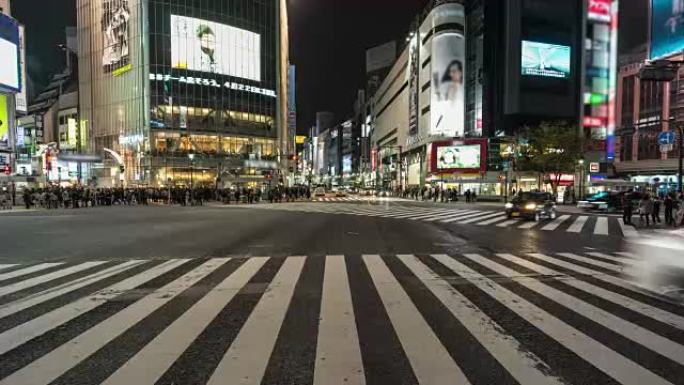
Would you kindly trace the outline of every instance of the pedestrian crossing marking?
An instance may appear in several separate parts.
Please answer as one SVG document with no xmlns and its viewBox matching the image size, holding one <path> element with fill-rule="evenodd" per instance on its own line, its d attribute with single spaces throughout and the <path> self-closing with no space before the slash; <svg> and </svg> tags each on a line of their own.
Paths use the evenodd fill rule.
<svg viewBox="0 0 684 385">
<path fill-rule="evenodd" d="M 345 378 L 345 384 L 366 384 L 363 375 L 363 364 L 355 321 L 354 312 L 344 256 L 326 256 L 321 300 L 320 319 L 317 342 L 314 376 L 314 385 L 325 385 L 335 383 L 341 378 Z"/>
<path fill-rule="evenodd" d="M 569 215 L 562 215 L 554 220 L 550 223 L 542 228 L 543 231 L 551 231 L 555 230 L 566 221 L 570 219 L 572 217 Z"/>
<path fill-rule="evenodd" d="M 622 319 L 595 306 L 556 289 L 537 280 L 524 280 L 520 279 L 517 283 L 569 309 L 588 319 L 592 320 L 621 335 L 645 347 L 661 353 L 672 360 L 684 364 L 684 346 L 679 345 L 657 334 Z M 504 277 L 515 278 L 521 276 L 518 272 L 493 262 L 488 259 L 476 254 L 467 254 L 466 257 L 494 271 Z"/>
<path fill-rule="evenodd" d="M 181 260 L 172 260 L 157 266 L 142 273 L 113 285 L 89 297 L 83 298 L 66 306 L 61 307 L 23 324 L 0 334 L 0 355 L 5 353 L 30 340 L 45 333 L 56 326 L 63 324 L 79 316 L 116 297 L 122 292 L 128 291 L 156 277 L 172 270 L 190 261 L 188 258 Z"/>
<path fill-rule="evenodd" d="M 20 291 L 52 280 L 95 267 L 107 263 L 104 261 L 96 261 L 94 262 L 87 262 L 41 276 L 25 280 L 0 288 L 0 297 Z"/>
<path fill-rule="evenodd" d="M 531 354 L 520 355 L 516 353 L 526 349 L 516 340 L 509 337 L 502 333 L 502 328 L 490 319 L 468 299 L 452 288 L 450 284 L 432 271 L 414 256 L 410 255 L 400 255 L 398 257 L 416 277 L 425 283 L 427 287 L 446 307 L 455 318 L 459 320 L 512 375 L 521 383 L 559 385 L 563 382 L 555 377 L 546 375 L 542 372 L 550 371 L 546 364 L 537 357 Z"/>
<path fill-rule="evenodd" d="M 568 229 L 567 231 L 573 233 L 580 233 L 584 227 L 587 222 L 588 218 L 588 216 L 579 216 Z"/>
<path fill-rule="evenodd" d="M 0 284 L 2 280 L 3 281 L 15 278 L 34 273 L 51 268 L 62 265 L 64 263 L 43 263 L 21 269 L 6 273 L 0 275 Z"/>
<path fill-rule="evenodd" d="M 598 217 L 594 232 L 595 235 L 609 235 L 608 218 L 602 217 Z"/>
<path fill-rule="evenodd" d="M 286 312 L 293 295 L 296 284 L 304 265 L 305 257 L 288 257 L 268 287 L 266 293 L 258 303 L 207 383 L 208 385 L 235 384 L 260 384 Z"/>
<path fill-rule="evenodd" d="M 519 229 L 531 229 L 535 227 L 541 223 L 539 222 L 533 221 L 529 221 L 517 227 Z"/>
<path fill-rule="evenodd" d="M 209 324 L 219 313 L 249 281 L 266 262 L 269 258 L 255 257 L 250 259 L 237 270 L 203 297 L 191 308 L 161 333 L 152 341 L 108 378 L 102 385 L 111 385 L 154 384 L 172 364 L 175 360 Z"/>
<path fill-rule="evenodd" d="M 597 266 L 598 267 L 613 271 L 617 273 L 623 273 L 624 267 L 612 264 L 599 261 L 592 258 L 583 257 L 579 255 L 572 253 L 558 253 L 560 256 L 571 259 L 581 262 Z"/>
<path fill-rule="evenodd" d="M 622 294 L 616 293 L 593 284 L 580 280 L 564 280 L 565 283 L 587 293 L 592 293 L 599 297 L 656 320 L 676 327 L 684 330 L 684 317 L 679 316 L 660 309 L 656 307 L 637 301 Z M 497 256 L 546 276 L 563 276 L 563 273 L 538 264 L 523 258 L 510 254 L 497 254 Z M 625 284 L 624 288 L 631 288 Z"/>
<path fill-rule="evenodd" d="M 506 220 L 508 220 L 507 219 L 506 215 L 502 213 L 499 216 L 492 219 L 488 219 L 488 220 L 477 223 L 478 226 L 485 226 L 500 222 Z"/>
<path fill-rule="evenodd" d="M 386 311 L 413 368 L 419 383 L 432 384 L 444 384 L 448 383 L 469 384 L 469 382 L 459 367 L 450 358 L 449 354 L 439 340 L 396 279 L 378 255 L 364 255 L 363 259 Z"/>
<path fill-rule="evenodd" d="M 271 355 L 283 329 L 295 327 L 284 319 L 296 297 L 316 295 L 321 305 L 316 317 L 313 343 L 310 379 L 302 381 L 315 384 L 366 384 L 365 349 L 383 349 L 362 338 L 357 329 L 357 317 L 368 311 L 386 316 L 418 383 L 479 383 L 473 366 L 492 358 L 510 378 L 521 384 L 604 383 L 613 381 L 625 384 L 667 384 L 682 378 L 684 361 L 684 307 L 663 300 L 658 294 L 642 289 L 619 273 L 619 265 L 605 261 L 630 264 L 638 257 L 630 253 L 594 250 L 578 253 L 531 254 L 525 257 L 502 253 L 497 254 L 362 256 L 287 257 L 272 265 L 275 269 L 264 284 L 264 290 L 235 331 L 236 336 L 197 383 L 260 384 L 272 360 Z M 279 261 L 269 257 L 182 259 L 152 262 L 139 260 L 102 263 L 61 264 L 0 286 L 1 291 L 22 281 L 37 283 L 36 278 L 44 278 L 41 284 L 55 287 L 19 298 L 8 304 L 15 308 L 24 301 L 36 309 L 85 285 L 117 276 L 118 282 L 60 303 L 58 307 L 0 332 L 0 385 L 65 383 L 67 374 L 88 378 L 88 373 L 73 371 L 87 363 L 139 324 L 164 315 L 158 311 L 187 295 L 191 302 L 125 358 L 110 368 L 91 365 L 92 370 L 104 371 L 105 385 L 149 384 L 159 382 L 201 333 L 207 330 L 226 307 L 248 293 L 244 290 L 269 261 Z M 66 322 L 84 314 L 96 314 L 103 304 L 113 304 L 127 297 L 130 303 L 94 323 L 68 339 L 56 340 L 48 349 L 8 372 L 12 357 L 22 357 L 35 339 L 59 330 Z M 453 345 L 433 322 L 459 323 L 471 339 L 463 339 L 481 347 L 471 351 L 491 354 L 481 362 L 475 355 L 472 362 L 446 348 Z M 304 267 L 316 258 L 324 258 L 320 278 L 314 283 L 322 289 L 316 294 L 295 290 L 304 278 Z M 366 280 L 379 299 L 376 310 L 361 306 L 351 298 L 359 279 Z M 562 364 L 546 355 L 526 335 L 542 332 L 553 346 L 542 346 L 564 357 Z M 440 317 L 428 316 L 419 304 L 428 295 L 442 307 L 430 310 Z M 353 259 L 367 270 L 367 278 L 348 275 L 346 270 Z M 504 315 L 487 303 L 495 303 L 520 319 Z M 54 277 L 66 277 L 77 276 L 71 286 Z M 16 313 L 0 313 L 0 326 Z M 613 335 L 629 340 L 630 346 L 610 339 Z M 576 271 L 579 277 L 563 274 L 562 269 Z M 600 272 L 612 265 L 615 276 Z M 57 297 L 44 297 L 53 289 L 60 293 Z M 589 297 L 612 303 L 607 307 Z M 158 281 L 142 292 L 139 287 Z M 653 361 L 640 353 L 661 358 Z M 205 284 L 207 278 L 212 277 L 212 285 Z M 524 322 L 511 329 L 511 323 Z M 585 368 L 578 372 L 567 368 Z"/>
<path fill-rule="evenodd" d="M 518 219 L 511 219 L 499 224 L 497 224 L 497 227 L 504 228 L 512 226 L 516 224 L 521 220 Z"/>
<path fill-rule="evenodd" d="M 17 266 L 17 264 L 0 264 L 0 271 L 3 270 L 11 268 Z"/>
<path fill-rule="evenodd" d="M 623 221 L 619 220 L 617 221 L 623 233 L 625 238 L 635 238 L 639 237 L 639 234 L 632 225 L 625 225 Z"/>
<path fill-rule="evenodd" d="M 437 255 L 436 258 L 455 273 L 467 272 L 470 276 L 466 279 L 483 291 L 487 292 L 496 300 L 513 311 L 538 329 L 560 342 L 566 347 L 585 360 L 595 365 L 601 370 L 622 383 L 631 385 L 650 384 L 667 384 L 668 382 L 639 366 L 594 340 L 588 336 L 500 285 L 495 281 L 474 271 L 465 265 L 445 255 Z"/>
<path fill-rule="evenodd" d="M 157 309 L 170 301 L 185 290 L 189 288 L 228 261 L 228 259 L 212 259 L 181 277 L 173 281 L 156 292 L 151 293 L 75 338 L 42 357 L 21 370 L 4 379 L 0 384 L 10 384 L 19 385 L 26 384 L 49 383 L 53 381 L 69 369 L 98 350 Z"/>
<path fill-rule="evenodd" d="M 642 236 L 633 226 L 625 226 L 615 217 L 596 216 L 596 221 L 592 224 L 589 220 L 590 216 L 565 214 L 551 221 L 525 221 L 515 218 L 516 222 L 507 218 L 503 212 L 489 210 L 449 209 L 426 207 L 380 206 L 360 206 L 344 203 L 332 203 L 328 205 L 314 206 L 310 204 L 298 202 L 299 203 L 268 205 L 257 205 L 248 207 L 255 209 L 330 214 L 363 216 L 449 224 L 454 223 L 464 225 L 471 224 L 475 226 L 493 226 L 503 228 L 513 228 L 521 230 L 559 231 L 575 234 L 591 234 L 603 236 L 616 235 L 634 238 Z M 612 235 L 609 229 L 609 221 L 618 221 L 621 230 L 614 229 Z M 565 223 L 571 223 L 567 228 L 561 225 Z"/>
</svg>

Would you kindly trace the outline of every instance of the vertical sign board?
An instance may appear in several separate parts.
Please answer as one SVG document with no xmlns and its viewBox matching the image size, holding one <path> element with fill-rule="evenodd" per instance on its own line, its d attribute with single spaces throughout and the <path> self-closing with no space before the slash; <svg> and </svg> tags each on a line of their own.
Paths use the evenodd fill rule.
<svg viewBox="0 0 684 385">
<path fill-rule="evenodd" d="M 27 79 L 26 70 L 26 64 L 25 57 L 26 53 L 25 32 L 25 28 L 22 24 L 19 27 L 19 39 L 20 55 L 19 59 L 20 63 L 20 79 Z M 27 105 L 27 85 L 25 80 L 21 87 L 21 91 L 15 95 L 15 110 L 24 114 L 28 112 Z"/>
<path fill-rule="evenodd" d="M 465 40 L 464 29 L 453 28 L 441 31 L 435 34 L 432 39 L 431 54 L 431 120 L 430 135 L 452 137 L 463 137 L 465 132 Z M 435 17 L 443 19 L 450 25 L 465 27 L 465 11 L 462 4 L 443 4 Z"/>
<path fill-rule="evenodd" d="M 9 106 L 8 100 L 6 95 L 0 94 L 0 149 L 7 149 L 9 146 L 9 129 L 10 125 L 9 119 L 10 115 L 8 110 Z"/>
</svg>

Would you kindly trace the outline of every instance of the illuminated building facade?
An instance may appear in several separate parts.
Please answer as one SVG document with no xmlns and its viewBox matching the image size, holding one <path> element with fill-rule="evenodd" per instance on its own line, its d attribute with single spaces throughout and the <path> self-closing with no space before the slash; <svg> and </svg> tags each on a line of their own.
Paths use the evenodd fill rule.
<svg viewBox="0 0 684 385">
<path fill-rule="evenodd" d="M 98 1 L 78 0 L 78 12 L 80 101 L 81 113 L 79 126 L 83 151 L 101 155 L 102 161 L 89 167 L 90 180 L 99 185 L 257 185 L 267 182 L 265 175 L 279 172 L 288 145 L 287 126 L 287 51 L 287 16 L 284 1 L 280 0 L 110 0 Z"/>
</svg>

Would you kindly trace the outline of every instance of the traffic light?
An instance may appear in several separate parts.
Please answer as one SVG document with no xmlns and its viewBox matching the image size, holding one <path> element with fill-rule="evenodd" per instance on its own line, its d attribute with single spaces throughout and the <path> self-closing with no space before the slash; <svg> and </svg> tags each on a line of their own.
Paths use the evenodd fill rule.
<svg viewBox="0 0 684 385">
<path fill-rule="evenodd" d="M 4 165 L 3 168 L 3 173 L 8 176 L 10 175 L 12 170 L 10 165 Z"/>
</svg>

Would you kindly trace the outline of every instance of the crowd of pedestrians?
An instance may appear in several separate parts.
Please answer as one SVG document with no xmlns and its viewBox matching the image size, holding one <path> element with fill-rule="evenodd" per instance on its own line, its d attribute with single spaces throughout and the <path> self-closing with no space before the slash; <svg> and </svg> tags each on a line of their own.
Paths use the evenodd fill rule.
<svg viewBox="0 0 684 385">
<path fill-rule="evenodd" d="M 53 186 L 44 188 L 26 188 L 21 194 L 22 201 L 26 209 L 40 208 L 47 209 L 56 209 L 63 208 L 74 209 L 101 206 L 122 206 L 158 204 L 169 204 L 183 206 L 201 205 L 205 202 L 212 201 L 227 204 L 245 203 L 252 204 L 267 200 L 271 202 L 291 202 L 303 199 L 310 199 L 311 195 L 309 188 L 304 186 L 290 187 L 277 186 L 270 188 L 256 188 L 246 187 L 218 188 L 202 186 L 193 189 L 186 187 L 160 188 L 141 187 L 123 188 L 98 188 L 78 186 L 70 187 Z M 0 194 L 0 207 L 12 208 L 12 203 L 16 203 L 16 198 L 5 192 Z"/>
<path fill-rule="evenodd" d="M 639 216 L 639 224 L 648 226 L 655 225 L 662 223 L 661 216 L 661 211 L 664 211 L 664 219 L 666 225 L 676 227 L 684 225 L 684 194 L 677 195 L 676 193 L 672 192 L 664 195 L 660 195 L 647 193 L 642 194 L 636 205 L 633 202 L 634 198 L 633 193 L 627 193 L 623 195 L 621 203 L 623 208 L 623 222 L 628 225 L 633 224 L 632 219 L 633 218 L 635 205 Z"/>
<path fill-rule="evenodd" d="M 408 188 L 395 192 L 396 195 L 408 199 L 412 199 L 418 201 L 449 202 L 456 202 L 460 200 L 461 196 L 464 198 L 466 203 L 473 203 L 477 201 L 477 193 L 468 189 L 462 195 L 458 189 L 452 188 L 443 188 L 435 186 L 430 187 L 426 186 L 413 186 Z"/>
</svg>

